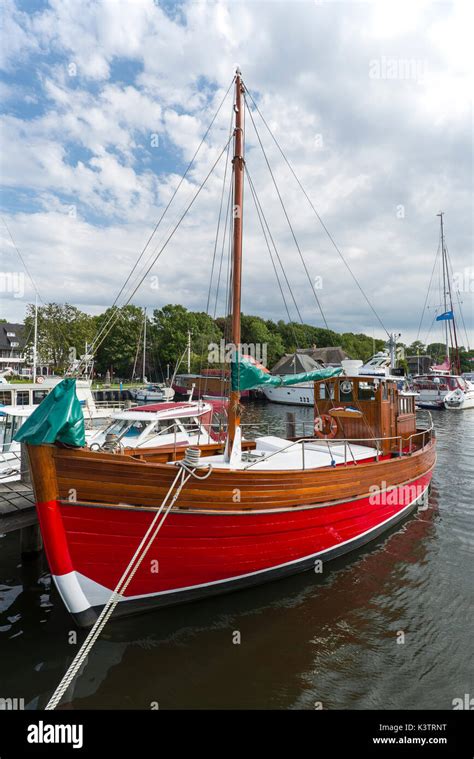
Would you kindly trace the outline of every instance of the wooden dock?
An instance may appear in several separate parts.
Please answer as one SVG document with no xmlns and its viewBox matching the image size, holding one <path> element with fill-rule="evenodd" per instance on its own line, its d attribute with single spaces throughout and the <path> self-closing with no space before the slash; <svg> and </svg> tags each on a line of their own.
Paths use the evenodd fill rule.
<svg viewBox="0 0 474 759">
<path fill-rule="evenodd" d="M 20 545 L 22 557 L 36 553 L 42 549 L 42 541 L 35 506 L 35 500 L 28 465 L 23 465 L 28 459 L 26 450 L 22 444 L 22 457 L 18 459 L 17 466 L 21 477 L 18 481 L 10 482 L 0 482 L 0 533 L 4 534 L 19 530 L 21 531 Z"/>
<path fill-rule="evenodd" d="M 0 533 L 4 534 L 10 532 L 30 526 L 37 522 L 37 517 L 35 508 L 34 495 L 31 486 L 25 483 L 19 482 L 0 484 Z"/>
</svg>

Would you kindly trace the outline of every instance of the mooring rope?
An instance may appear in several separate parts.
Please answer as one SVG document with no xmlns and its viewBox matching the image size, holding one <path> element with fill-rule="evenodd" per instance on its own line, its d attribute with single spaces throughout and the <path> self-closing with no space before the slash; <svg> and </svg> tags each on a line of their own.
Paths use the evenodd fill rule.
<svg viewBox="0 0 474 759">
<path fill-rule="evenodd" d="M 179 470 L 170 487 L 163 501 L 134 554 L 116 586 L 71 664 L 45 708 L 47 710 L 54 710 L 61 700 L 67 689 L 75 677 L 120 600 L 120 596 L 124 593 L 145 557 L 184 486 L 192 476 L 198 479 L 207 479 L 212 471 L 212 466 L 208 466 L 208 471 L 203 475 L 199 476 L 195 474 L 197 459 L 193 461 L 188 456 L 188 461 L 177 462 Z M 176 490 L 168 505 L 166 504 L 176 486 Z M 161 516 L 159 524 L 155 526 Z"/>
</svg>

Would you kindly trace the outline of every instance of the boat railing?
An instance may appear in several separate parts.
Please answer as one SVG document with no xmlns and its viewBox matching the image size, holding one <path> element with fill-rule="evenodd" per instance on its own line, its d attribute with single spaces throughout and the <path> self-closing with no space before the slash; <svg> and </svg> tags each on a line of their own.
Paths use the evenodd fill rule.
<svg viewBox="0 0 474 759">
<path fill-rule="evenodd" d="M 21 474 L 21 458 L 20 451 L 11 448 L 12 443 L 0 444 L 0 454 L 3 459 L 0 463 L 1 466 L 0 471 L 0 485 L 4 479 L 5 480 L 17 474 L 19 478 Z"/>
<path fill-rule="evenodd" d="M 331 447 L 344 445 L 344 465 L 351 463 L 357 465 L 357 460 L 350 447 L 355 444 L 363 444 L 375 448 L 375 458 L 377 462 L 384 453 L 382 444 L 391 441 L 396 441 L 391 448 L 391 453 L 396 453 L 400 457 L 412 454 L 414 449 L 423 450 L 432 439 L 433 424 L 430 418 L 430 427 L 420 430 L 407 437 L 402 435 L 383 437 L 334 439 L 316 438 L 298 438 L 287 445 L 265 456 L 265 462 L 277 454 L 287 451 L 296 446 L 301 446 L 302 454 L 302 467 L 304 471 L 306 462 L 305 447 L 311 444 L 326 445 L 331 456 L 331 465 L 335 465 L 335 461 L 331 454 Z M 259 457 L 244 467 L 247 469 L 262 461 L 264 457 Z M 421 441 L 421 446 L 414 446 L 414 441 L 418 437 Z"/>
<path fill-rule="evenodd" d="M 94 407 L 98 410 L 103 409 L 112 409 L 122 410 L 131 408 L 138 404 L 127 401 L 117 401 L 112 400 L 108 401 L 94 401 L 92 407 Z"/>
</svg>

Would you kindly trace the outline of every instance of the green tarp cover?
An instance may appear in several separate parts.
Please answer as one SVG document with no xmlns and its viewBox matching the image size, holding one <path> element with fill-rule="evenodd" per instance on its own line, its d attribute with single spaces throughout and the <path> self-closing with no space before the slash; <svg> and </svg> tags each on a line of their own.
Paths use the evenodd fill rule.
<svg viewBox="0 0 474 759">
<path fill-rule="evenodd" d="M 75 379 L 64 379 L 50 392 L 23 424 L 14 437 L 17 442 L 23 442 L 33 445 L 60 442 L 72 446 L 81 447 L 85 446 L 85 434 L 84 419 L 80 403 L 76 395 L 75 389 L 76 383 Z"/>
<path fill-rule="evenodd" d="M 257 366 L 242 357 L 238 357 L 238 360 L 232 360 L 231 369 L 232 390 L 249 390 L 261 386 L 288 386 L 309 381 L 319 381 L 331 378 L 342 373 L 342 368 L 326 368 L 309 372 L 279 376 L 272 375 L 265 372 Z"/>
</svg>

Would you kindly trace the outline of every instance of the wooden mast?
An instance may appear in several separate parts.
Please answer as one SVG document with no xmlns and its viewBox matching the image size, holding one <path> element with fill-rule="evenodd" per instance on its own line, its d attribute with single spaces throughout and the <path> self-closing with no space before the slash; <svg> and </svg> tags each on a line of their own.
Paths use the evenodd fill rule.
<svg viewBox="0 0 474 759">
<path fill-rule="evenodd" d="M 237 68 L 235 80 L 235 101 L 234 106 L 235 114 L 233 176 L 233 239 L 232 262 L 232 332 L 231 337 L 234 355 L 240 351 L 241 335 L 241 291 L 243 196 L 244 164 L 244 131 L 243 108 L 243 87 L 240 70 Z M 231 389 L 228 418 L 228 442 L 227 449 L 229 457 L 235 439 L 236 429 L 240 423 L 240 391 Z"/>
</svg>

